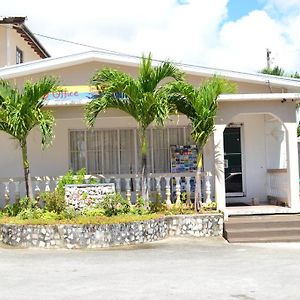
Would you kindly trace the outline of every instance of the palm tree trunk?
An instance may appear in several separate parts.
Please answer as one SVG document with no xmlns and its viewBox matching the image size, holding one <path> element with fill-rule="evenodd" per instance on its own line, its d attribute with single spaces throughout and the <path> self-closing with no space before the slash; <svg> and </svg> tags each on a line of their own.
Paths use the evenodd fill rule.
<svg viewBox="0 0 300 300">
<path fill-rule="evenodd" d="M 196 179 L 195 190 L 195 195 L 194 208 L 195 212 L 199 212 L 201 205 L 201 179 L 202 161 L 202 150 L 200 147 L 198 151 L 197 166 L 197 167 L 195 179 Z"/>
<path fill-rule="evenodd" d="M 148 191 L 148 185 L 147 166 L 147 145 L 146 134 L 146 130 L 141 130 L 140 132 L 141 152 L 141 163 L 142 169 L 141 173 L 142 179 L 141 177 L 142 183 L 142 196 L 144 200 L 148 201 L 149 196 Z"/>
<path fill-rule="evenodd" d="M 20 143 L 21 148 L 22 152 L 23 165 L 25 182 L 26 196 L 32 199 L 34 198 L 33 193 L 32 187 L 32 183 L 29 168 L 29 163 L 27 153 L 27 144 L 26 140 L 21 140 Z"/>
</svg>

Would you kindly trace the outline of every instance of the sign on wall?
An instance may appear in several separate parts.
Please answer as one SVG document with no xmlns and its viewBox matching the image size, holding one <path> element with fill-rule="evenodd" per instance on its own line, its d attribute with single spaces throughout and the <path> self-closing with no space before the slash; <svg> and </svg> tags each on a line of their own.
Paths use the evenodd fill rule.
<svg viewBox="0 0 300 300">
<path fill-rule="evenodd" d="M 95 86 L 81 85 L 78 86 L 63 86 L 58 89 L 58 91 L 52 92 L 46 95 L 44 98 L 47 102 L 47 105 L 61 105 L 76 104 L 80 105 L 81 104 L 85 104 L 89 102 L 93 99 L 98 97 L 98 92 Z M 116 98 L 126 99 L 128 97 L 122 92 L 114 94 Z"/>
</svg>

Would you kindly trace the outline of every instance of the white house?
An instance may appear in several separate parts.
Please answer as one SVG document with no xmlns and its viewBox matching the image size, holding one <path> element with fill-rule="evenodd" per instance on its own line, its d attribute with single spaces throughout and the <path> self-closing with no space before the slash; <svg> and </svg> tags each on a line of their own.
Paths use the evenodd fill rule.
<svg viewBox="0 0 300 300">
<path fill-rule="evenodd" d="M 204 151 L 204 172 L 211 172 L 211 177 L 204 180 L 203 192 L 209 198 L 211 184 L 211 197 L 217 202 L 219 209 L 232 213 L 232 204 L 248 204 L 247 210 L 252 213 L 258 206 L 262 212 L 300 212 L 298 177 L 298 167 L 296 105 L 300 98 L 300 81 L 296 79 L 192 66 L 181 66 L 188 81 L 197 86 L 204 80 L 216 74 L 236 83 L 238 87 L 237 94 L 220 96 L 215 131 Z M 83 119 L 84 106 L 89 100 L 89 80 L 96 70 L 106 67 L 122 70 L 136 76 L 139 62 L 136 58 L 125 58 L 92 51 L 58 58 L 48 58 L 11 66 L 0 68 L 0 78 L 9 80 L 21 88 L 25 80 L 30 79 L 35 80 L 44 75 L 53 75 L 59 78 L 64 91 L 49 96 L 47 106 L 54 112 L 56 120 L 55 137 L 52 148 L 41 151 L 38 131 L 33 131 L 29 138 L 29 154 L 32 176 L 39 177 L 47 176 L 54 177 L 64 174 L 69 168 L 76 170 L 85 166 L 90 174 L 103 174 L 108 180 L 112 177 L 117 178 L 116 182 L 129 193 L 139 188 L 136 176 L 139 170 L 139 149 L 136 134 L 136 123 L 133 118 L 118 110 L 110 110 L 99 115 L 94 130 L 88 130 Z M 174 145 L 181 146 L 194 144 L 190 135 L 189 120 L 184 116 L 172 116 L 164 128 L 151 127 L 148 133 L 150 149 L 148 155 L 148 169 L 152 177 L 152 188 L 168 196 L 171 173 L 171 161 L 170 146 Z M 16 142 L 4 133 L 0 133 L 1 154 L 0 161 L 0 180 L 2 184 L 2 204 L 8 192 L 14 193 L 19 191 L 18 178 L 22 177 L 21 155 Z M 181 178 L 190 174 L 177 175 L 177 188 Z"/>
</svg>

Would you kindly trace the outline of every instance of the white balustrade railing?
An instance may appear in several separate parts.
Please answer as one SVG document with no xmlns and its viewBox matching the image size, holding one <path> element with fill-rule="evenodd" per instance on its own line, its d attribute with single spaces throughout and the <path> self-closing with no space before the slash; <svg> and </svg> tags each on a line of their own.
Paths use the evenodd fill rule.
<svg viewBox="0 0 300 300">
<path fill-rule="evenodd" d="M 280 199 L 281 198 L 287 198 L 288 186 L 287 169 L 269 169 L 267 170 L 268 184 L 268 196 L 271 197 Z"/>
<path fill-rule="evenodd" d="M 194 175 L 196 174 L 189 172 L 191 173 L 152 173 L 148 174 L 148 185 L 149 195 L 151 200 L 160 199 L 165 200 L 167 204 L 175 203 L 179 203 L 184 199 L 189 204 L 194 197 L 195 183 Z M 116 190 L 133 203 L 135 202 L 137 195 L 140 195 L 142 188 L 141 175 L 130 174 L 114 175 L 99 175 L 86 175 L 85 179 L 87 183 L 92 178 L 97 182 L 111 182 L 115 183 Z M 2 178 L 0 181 L 0 206 L 2 207 L 8 203 L 12 203 L 25 196 L 25 185 L 24 178 Z M 40 176 L 42 177 L 32 177 L 32 183 L 34 195 L 37 196 L 42 192 L 55 190 L 60 177 Z M 211 172 L 201 172 L 201 194 L 204 195 L 202 201 L 209 203 L 211 202 L 211 185 L 210 180 L 211 176 Z"/>
</svg>

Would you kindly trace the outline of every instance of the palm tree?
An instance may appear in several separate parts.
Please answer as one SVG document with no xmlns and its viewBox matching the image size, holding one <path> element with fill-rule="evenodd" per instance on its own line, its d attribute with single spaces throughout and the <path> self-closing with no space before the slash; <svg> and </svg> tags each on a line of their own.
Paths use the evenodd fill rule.
<svg viewBox="0 0 300 300">
<path fill-rule="evenodd" d="M 98 98 L 93 100 L 87 105 L 85 114 L 87 123 L 89 127 L 93 126 L 97 116 L 100 112 L 110 108 L 122 110 L 131 116 L 136 120 L 138 127 L 138 134 L 140 142 L 141 153 L 142 195 L 147 201 L 148 197 L 147 173 L 146 169 L 147 163 L 147 150 L 148 148 L 146 136 L 146 130 L 153 121 L 158 125 L 163 126 L 166 119 L 171 111 L 171 107 L 169 106 L 162 81 L 167 78 L 171 78 L 177 80 L 182 80 L 183 73 L 169 61 L 162 62 L 156 66 L 152 65 L 151 53 L 147 57 L 142 57 L 139 69 L 139 73 L 137 79 L 135 79 L 126 73 L 108 68 L 103 69 L 97 72 L 91 79 L 91 84 L 95 85 L 98 91 Z"/>
<path fill-rule="evenodd" d="M 43 148 L 52 142 L 53 134 L 54 118 L 52 113 L 48 110 L 42 110 L 45 103 L 44 96 L 56 88 L 57 82 L 55 78 L 51 77 L 45 77 L 34 83 L 28 80 L 24 85 L 23 91 L 20 91 L 11 85 L 8 81 L 0 80 L 0 130 L 7 133 L 17 140 L 21 148 L 25 182 L 26 194 L 29 198 L 33 198 L 33 194 L 30 174 L 29 163 L 27 152 L 27 138 L 30 132 L 34 127 L 39 126 L 42 140 L 41 141 Z"/>
<path fill-rule="evenodd" d="M 198 89 L 193 87 L 191 84 L 184 82 L 173 82 L 169 84 L 168 88 L 169 102 L 176 106 L 178 112 L 184 114 L 190 119 L 192 128 L 191 135 L 198 147 L 198 153 L 196 177 L 195 199 L 194 204 L 195 211 L 199 211 L 201 199 L 200 195 L 201 191 L 201 184 L 200 177 L 202 166 L 202 154 L 203 148 L 207 142 L 208 139 L 214 130 L 215 117 L 217 113 L 217 98 L 222 93 L 232 93 L 235 89 L 234 85 L 225 80 L 215 76 L 211 79 L 203 83 Z"/>
</svg>

